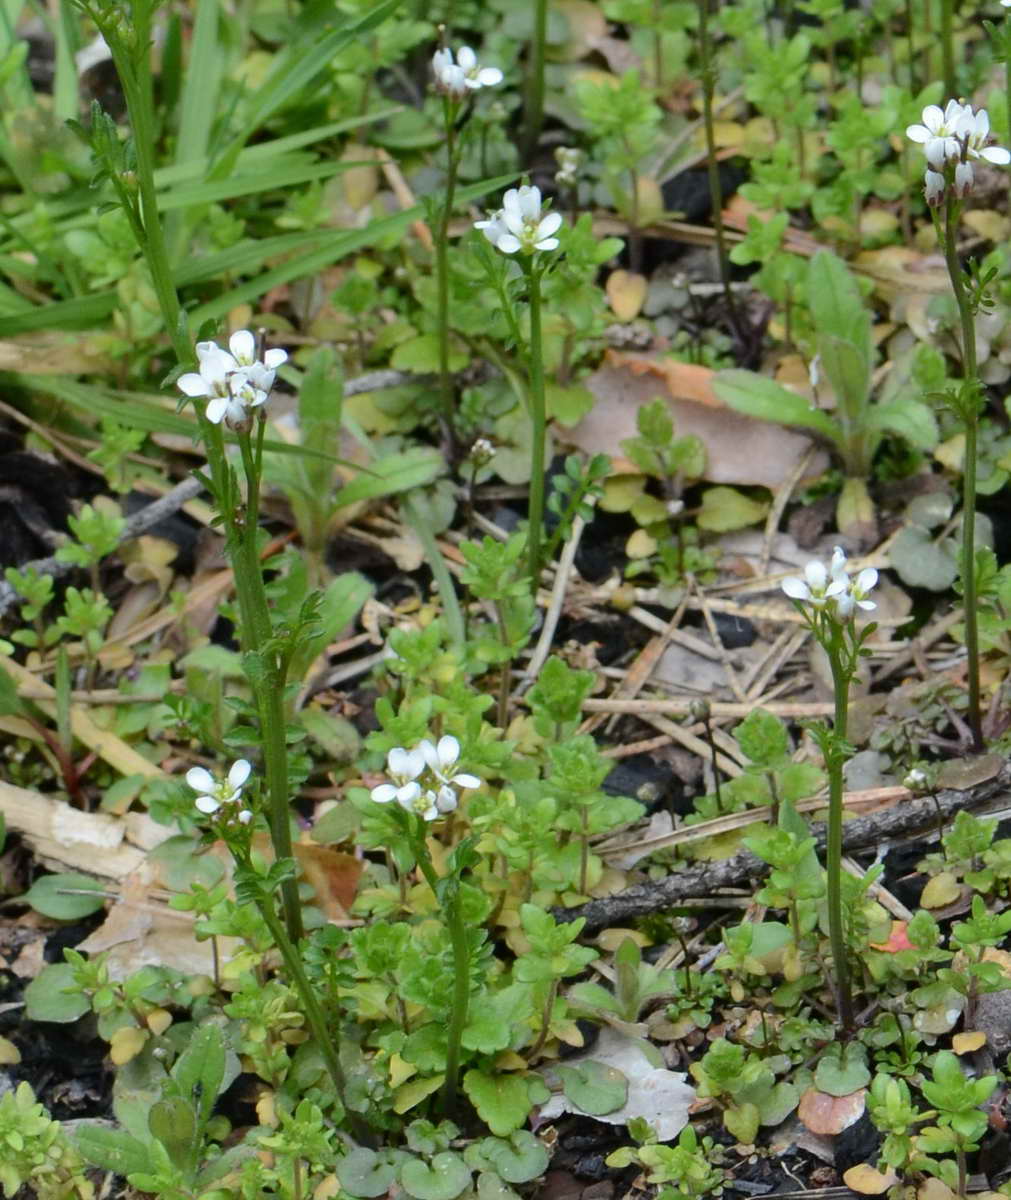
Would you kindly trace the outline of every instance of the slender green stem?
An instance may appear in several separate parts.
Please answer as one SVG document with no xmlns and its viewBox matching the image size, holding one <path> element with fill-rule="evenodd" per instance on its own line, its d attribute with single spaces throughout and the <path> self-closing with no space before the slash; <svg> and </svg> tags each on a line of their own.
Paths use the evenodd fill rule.
<svg viewBox="0 0 1011 1200">
<path fill-rule="evenodd" d="M 965 434 L 965 447 L 963 469 L 961 568 L 967 657 L 968 692 L 968 717 L 975 751 L 983 751 L 980 687 L 978 626 L 975 567 L 975 522 L 978 416 L 977 390 L 978 382 L 974 320 L 971 304 L 965 290 L 961 263 L 958 258 L 956 236 L 960 205 L 949 186 L 946 190 L 944 244 L 945 258 L 961 320 L 963 372 L 962 415 Z"/>
<path fill-rule="evenodd" d="M 551 981 L 542 1011 L 541 1026 L 534 1044 L 526 1053 L 528 1063 L 533 1061 L 543 1048 L 549 1034 L 554 1006 L 558 991 L 559 982 L 557 978 Z"/>
<path fill-rule="evenodd" d="M 299 995 L 306 1017 L 338 1096 L 343 1100 L 346 1090 L 346 1080 L 340 1063 L 337 1043 L 311 983 L 304 970 L 299 953 L 277 916 L 270 898 L 263 896 L 257 906 L 281 955 L 286 971 Z"/>
<path fill-rule="evenodd" d="M 449 366 L 450 347 L 448 233 L 454 200 L 458 162 L 455 125 L 457 104 L 450 96 L 443 97 L 447 156 L 447 176 L 443 208 L 437 232 L 435 249 L 436 259 L 440 388 L 443 418 L 451 429 L 454 413 L 453 383 Z"/>
<path fill-rule="evenodd" d="M 534 0 L 534 21 L 530 51 L 525 127 L 522 151 L 524 158 L 528 158 L 536 148 L 543 124 L 544 100 L 544 89 L 545 47 L 547 32 L 547 0 Z"/>
<path fill-rule="evenodd" d="M 708 26 L 709 0 L 698 0 L 699 18 L 699 47 L 700 53 L 704 127 L 707 151 L 707 170 L 720 277 L 729 317 L 735 333 L 739 332 L 738 315 L 731 286 L 729 264 L 722 215 L 723 199 L 716 150 L 713 102 L 715 90 L 715 72 Z"/>
<path fill-rule="evenodd" d="M 529 286 L 530 330 L 529 362 L 530 374 L 529 384 L 530 416 L 532 425 L 528 533 L 528 571 L 531 590 L 536 594 L 541 568 L 541 543 L 544 508 L 544 468 L 546 415 L 542 344 L 540 268 L 531 264 L 526 267 Z"/>
<path fill-rule="evenodd" d="M 953 34 L 953 0 L 941 0 L 941 40 L 942 68 L 944 80 L 944 88 L 946 97 L 957 98 L 954 59 Z"/>
<path fill-rule="evenodd" d="M 469 951 L 466 931 L 460 907 L 457 887 L 449 886 L 443 912 L 450 938 L 454 967 L 454 982 L 447 1037 L 446 1073 L 441 1096 L 442 1109 L 447 1116 L 454 1111 L 457 1099 L 461 1043 L 469 1008 L 470 990 Z M 439 898 L 439 883 L 425 843 L 425 824 L 423 818 L 418 818 L 419 826 L 415 838 L 418 865 L 434 895 Z"/>
<path fill-rule="evenodd" d="M 827 757 L 829 780 L 829 808 L 826 855 L 827 903 L 830 943 L 834 966 L 838 1017 L 844 1031 L 852 1031 L 854 1018 L 842 908 L 841 880 L 843 802 L 843 754 L 841 748 L 847 736 L 849 675 L 842 660 L 844 631 L 840 623 L 832 619 L 829 643 L 827 647 L 834 687 L 834 722 L 832 738 L 834 745 Z"/>
</svg>

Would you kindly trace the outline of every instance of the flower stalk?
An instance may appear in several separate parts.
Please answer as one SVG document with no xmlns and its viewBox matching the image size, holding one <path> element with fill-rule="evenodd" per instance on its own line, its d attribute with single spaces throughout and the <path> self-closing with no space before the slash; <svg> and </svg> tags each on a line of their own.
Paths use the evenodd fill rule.
<svg viewBox="0 0 1011 1200">
<path fill-rule="evenodd" d="M 811 728 L 821 747 L 829 779 L 829 811 L 825 862 L 829 935 L 838 1017 L 844 1031 L 852 1032 L 855 1022 L 842 898 L 843 767 L 850 749 L 847 738 L 849 687 L 856 673 L 864 644 L 877 627 L 872 623 L 858 631 L 855 620 L 857 609 L 871 611 L 877 606 L 866 597 L 877 582 L 877 570 L 867 567 L 852 579 L 847 575 L 844 551 L 837 547 L 828 566 L 816 560 L 807 564 L 803 576 L 784 579 L 782 587 L 829 658 L 834 694 L 834 718 L 831 730 L 822 724 Z"/>
</svg>

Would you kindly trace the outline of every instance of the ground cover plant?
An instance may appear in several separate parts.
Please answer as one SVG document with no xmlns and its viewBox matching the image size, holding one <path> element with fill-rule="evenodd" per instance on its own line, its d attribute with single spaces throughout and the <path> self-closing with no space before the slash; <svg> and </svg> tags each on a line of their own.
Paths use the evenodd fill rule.
<svg viewBox="0 0 1011 1200">
<path fill-rule="evenodd" d="M 653 3 L 637 0 L 274 3 L 9 0 L 0 23 L 0 566 L 0 1189 L 4 1196 L 472 1200 L 859 1193 L 922 1200 L 1011 1192 L 1007 1114 L 1011 921 L 1008 734 L 1011 309 L 1011 23 L 1002 8 L 950 2 Z"/>
</svg>

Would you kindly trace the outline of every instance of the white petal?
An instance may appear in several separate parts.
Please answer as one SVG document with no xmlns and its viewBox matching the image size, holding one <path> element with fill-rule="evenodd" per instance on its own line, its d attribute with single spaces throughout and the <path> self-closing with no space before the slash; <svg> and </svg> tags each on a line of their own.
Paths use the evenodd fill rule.
<svg viewBox="0 0 1011 1200">
<path fill-rule="evenodd" d="M 807 583 L 798 577 L 788 577 L 782 581 L 781 587 L 784 593 L 792 599 L 804 602 L 810 601 L 812 597 L 811 591 Z"/>
<path fill-rule="evenodd" d="M 824 592 L 825 598 L 836 597 L 845 594 L 849 591 L 849 581 L 845 578 L 833 580 L 827 587 Z"/>
<path fill-rule="evenodd" d="M 440 768 L 444 770 L 450 770 L 458 760 L 460 752 L 460 747 L 458 739 L 451 735 L 444 735 L 439 741 L 436 749 Z"/>
<path fill-rule="evenodd" d="M 184 394 L 191 397 L 207 397 L 210 393 L 207 382 L 200 374 L 192 373 L 186 373 L 177 379 L 177 385 Z"/>
<path fill-rule="evenodd" d="M 454 811 L 458 806 L 458 797 L 451 787 L 444 785 L 439 790 L 436 800 L 436 805 L 439 812 L 446 813 Z"/>
<path fill-rule="evenodd" d="M 505 230 L 519 238 L 525 234 L 526 228 L 524 217 L 516 206 L 503 210 L 503 214 L 501 219 L 501 223 Z"/>
<path fill-rule="evenodd" d="M 542 251 L 549 251 L 555 249 L 559 246 L 559 239 L 551 237 L 535 243 L 535 249 Z"/>
<path fill-rule="evenodd" d="M 227 779 L 229 786 L 233 789 L 240 789 L 247 781 L 251 773 L 252 768 L 250 763 L 244 759 L 240 759 L 233 764 L 229 771 Z"/>
<path fill-rule="evenodd" d="M 863 599 L 856 601 L 858 607 L 867 611 L 872 611 L 877 607 L 876 603 L 867 599 Z"/>
<path fill-rule="evenodd" d="M 915 124 L 907 127 L 906 132 L 907 137 L 917 143 L 925 143 L 933 137 L 933 133 L 922 124 Z"/>
<path fill-rule="evenodd" d="M 854 583 L 854 589 L 861 594 L 864 594 L 871 590 L 878 582 L 878 571 L 874 568 L 864 568 L 858 575 Z"/>
<path fill-rule="evenodd" d="M 821 562 L 817 560 L 813 560 L 804 567 L 804 576 L 812 591 L 821 591 L 825 587 L 828 576 L 825 565 Z"/>
<path fill-rule="evenodd" d="M 495 86 L 503 81 L 503 73 L 500 69 L 492 67 L 485 67 L 480 70 L 477 75 L 477 82 L 483 87 Z"/>
<path fill-rule="evenodd" d="M 477 64 L 477 60 L 474 50 L 468 46 L 464 46 L 459 49 L 456 56 L 456 60 L 459 66 L 466 72 L 471 71 Z"/>
<path fill-rule="evenodd" d="M 997 146 L 987 147 L 980 151 L 981 157 L 992 163 L 1000 165 L 1005 165 L 1011 162 L 1011 153 L 1005 148 Z"/>
<path fill-rule="evenodd" d="M 409 807 L 421 794 L 421 786 L 416 782 L 411 782 L 397 789 L 396 796 L 398 803 L 405 807 Z"/>
<path fill-rule="evenodd" d="M 923 109 L 921 118 L 925 126 L 932 132 L 936 132 L 945 121 L 945 113 L 936 105 L 929 105 Z M 950 112 L 953 101 L 949 101 L 947 106 Z"/>
<path fill-rule="evenodd" d="M 207 815 L 211 815 L 218 811 L 220 807 L 219 802 L 211 796 L 207 795 L 202 795 L 197 797 L 194 802 L 197 809 L 201 812 Z"/>
<path fill-rule="evenodd" d="M 562 225 L 563 218 L 559 212 L 548 212 L 540 222 L 537 228 L 537 235 L 538 239 L 550 237 L 554 235 Z"/>
<path fill-rule="evenodd" d="M 373 801 L 382 804 L 387 803 L 395 799 L 397 795 L 397 790 L 392 784 L 383 784 L 371 789 L 370 796 Z"/>
<path fill-rule="evenodd" d="M 208 403 L 205 414 L 208 420 L 213 424 L 219 424 L 222 420 L 231 403 L 228 398 L 219 396 L 214 398 Z"/>
<path fill-rule="evenodd" d="M 541 208 L 541 196 L 539 188 L 535 186 L 526 186 L 519 189 L 519 207 L 525 219 L 530 222 L 539 221 Z"/>
<path fill-rule="evenodd" d="M 280 348 L 273 348 L 266 351 L 264 355 L 263 362 L 266 368 L 270 370 L 275 370 L 287 360 L 288 356 L 287 352 Z"/>
<path fill-rule="evenodd" d="M 250 330 L 239 330 L 232 334 L 229 340 L 229 350 L 239 365 L 248 365 L 256 360 L 256 339 Z"/>
<path fill-rule="evenodd" d="M 506 254 L 513 254 L 521 248 L 521 242 L 511 233 L 505 232 L 499 238 L 497 244 L 497 248 L 502 252 Z"/>
<path fill-rule="evenodd" d="M 837 615 L 844 618 L 848 618 L 852 613 L 854 605 L 854 598 L 847 593 L 839 596 L 836 600 L 835 607 Z"/>
<path fill-rule="evenodd" d="M 237 819 L 241 824 L 246 825 L 252 820 L 253 814 L 250 810 L 242 810 L 237 814 Z"/>
<path fill-rule="evenodd" d="M 188 785 L 196 791 L 204 793 L 213 793 L 216 789 L 217 783 L 213 776 L 204 767 L 194 767 L 188 771 L 185 778 Z"/>
<path fill-rule="evenodd" d="M 471 774 L 465 773 L 458 773 L 451 778 L 450 782 L 462 788 L 469 789 L 477 788 L 481 786 L 481 780 L 477 777 Z"/>
<path fill-rule="evenodd" d="M 395 778 L 411 778 L 411 760 L 407 751 L 403 748 L 395 747 L 389 751 L 387 761 L 388 772 Z"/>
<path fill-rule="evenodd" d="M 415 749 L 414 753 L 420 753 L 426 766 L 433 771 L 438 771 L 440 764 L 437 750 L 435 745 L 429 739 L 424 739 Z"/>
<path fill-rule="evenodd" d="M 926 145 L 925 152 L 928 163 L 937 170 L 941 170 L 949 157 L 954 157 L 957 152 L 949 153 L 950 148 L 949 143 L 955 139 L 932 138 Z"/>
</svg>

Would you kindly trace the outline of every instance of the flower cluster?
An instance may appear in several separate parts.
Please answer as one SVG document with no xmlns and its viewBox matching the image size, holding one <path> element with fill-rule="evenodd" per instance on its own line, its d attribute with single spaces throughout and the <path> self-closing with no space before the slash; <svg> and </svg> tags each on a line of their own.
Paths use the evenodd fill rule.
<svg viewBox="0 0 1011 1200">
<path fill-rule="evenodd" d="M 554 155 L 558 168 L 555 178 L 555 183 L 560 187 L 573 187 L 577 181 L 577 173 L 584 160 L 585 155 L 579 148 L 563 146 L 557 146 Z"/>
<path fill-rule="evenodd" d="M 437 50 L 432 59 L 432 66 L 436 90 L 455 99 L 463 99 L 470 92 L 502 83 L 504 73 L 496 67 L 481 67 L 474 52 L 469 46 L 462 46 L 457 53 L 455 60 L 451 48 Z"/>
<path fill-rule="evenodd" d="M 395 801 L 407 811 L 421 816 L 426 821 L 435 820 L 438 816 L 454 811 L 459 803 L 456 788 L 477 788 L 481 781 L 474 775 L 454 771 L 460 752 L 459 742 L 455 737 L 449 735 L 441 737 L 436 745 L 425 739 L 414 750 L 395 748 L 389 751 L 387 759 L 387 774 L 392 781 L 371 789 L 371 800 L 382 804 Z"/>
<path fill-rule="evenodd" d="M 475 228 L 482 230 L 486 238 L 502 253 L 511 254 L 520 251 L 525 254 L 556 249 L 559 244 L 556 234 L 562 224 L 562 216 L 555 212 L 546 212 L 542 217 L 542 203 L 540 189 L 535 186 L 522 186 L 517 189 L 510 189 L 503 195 L 503 207 L 485 220 L 475 222 Z"/>
<path fill-rule="evenodd" d="M 843 621 L 852 616 L 855 608 L 871 611 L 877 606 L 866 597 L 878 581 L 878 572 L 873 568 L 865 568 L 853 579 L 846 572 L 846 557 L 841 548 L 836 547 L 828 566 L 816 560 L 805 565 L 803 577 L 789 577 L 783 581 L 782 588 L 786 595 L 798 604 L 807 606 Z"/>
<path fill-rule="evenodd" d="M 217 779 L 206 768 L 196 767 L 189 770 L 186 775 L 186 782 L 198 795 L 194 804 L 200 812 L 206 815 L 214 815 L 224 807 L 239 806 L 242 796 L 242 790 L 251 775 L 251 765 L 247 760 L 241 759 L 233 763 L 225 779 Z M 240 806 L 237 812 L 227 814 L 242 824 L 248 824 L 252 818 L 252 811 Z"/>
<path fill-rule="evenodd" d="M 989 116 L 985 108 L 974 112 L 972 106 L 953 99 L 943 109 L 933 104 L 923 109 L 922 123 L 908 126 L 906 132 L 910 139 L 923 146 L 927 162 L 925 174 L 925 194 L 928 204 L 935 207 L 942 202 L 947 182 L 952 181 L 957 196 L 964 197 L 972 188 L 974 180 L 973 158 L 1000 165 L 1011 163 L 1011 153 L 1005 148 L 991 144 Z"/>
<path fill-rule="evenodd" d="M 197 342 L 198 372 L 183 374 L 178 381 L 179 388 L 187 396 L 208 399 L 205 415 L 214 425 L 223 421 L 233 430 L 248 428 L 253 411 L 265 403 L 273 387 L 277 368 L 288 358 L 283 349 L 269 349 L 260 361 L 256 356 L 256 340 L 249 330 L 240 330 L 231 335 L 227 351 L 212 342 Z"/>
</svg>

